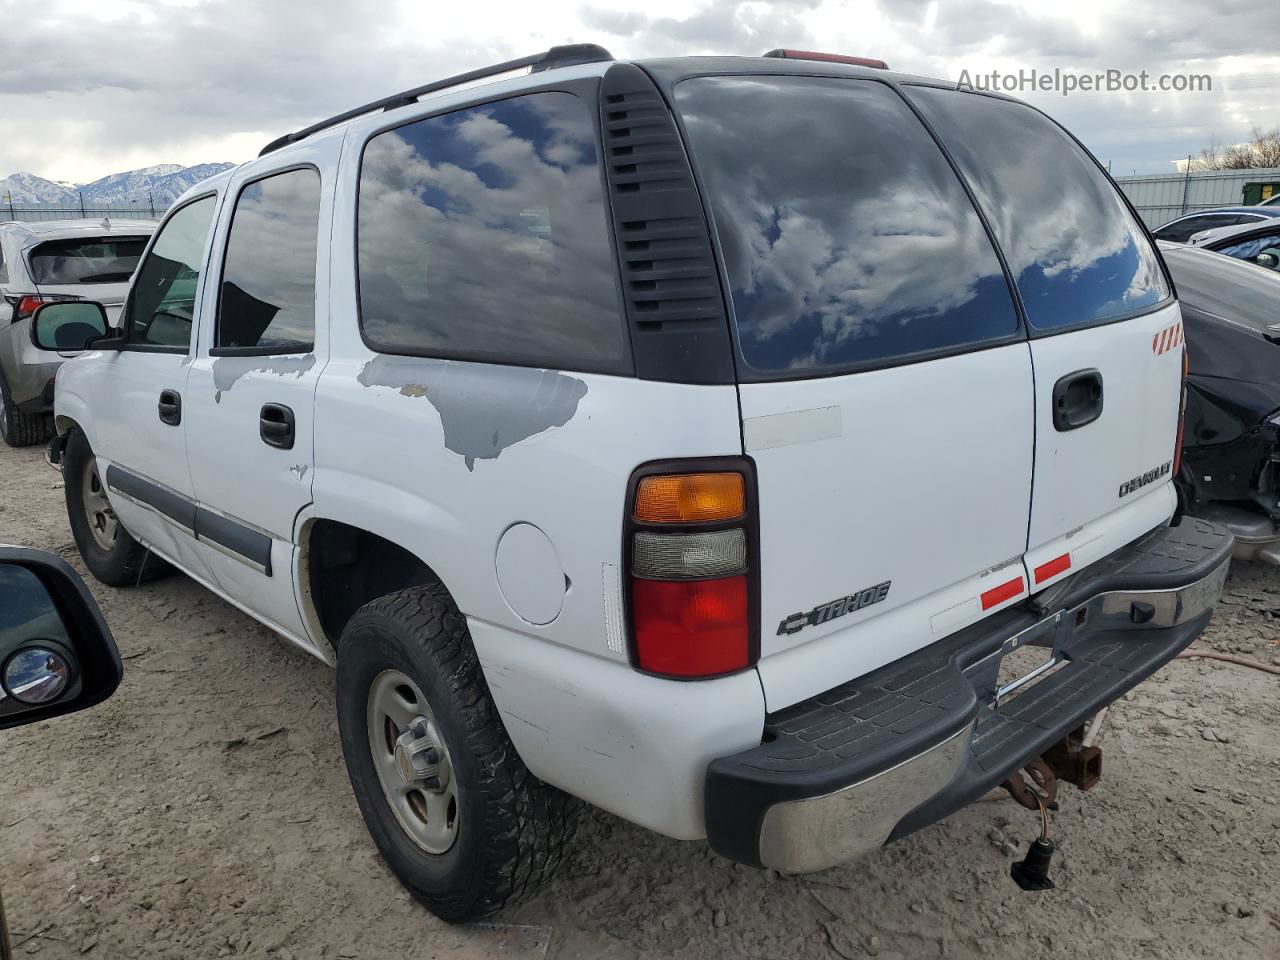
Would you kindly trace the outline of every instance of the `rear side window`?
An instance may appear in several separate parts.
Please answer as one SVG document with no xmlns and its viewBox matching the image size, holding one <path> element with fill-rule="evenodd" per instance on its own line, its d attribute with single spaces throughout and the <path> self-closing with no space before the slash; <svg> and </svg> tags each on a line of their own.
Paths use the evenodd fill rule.
<svg viewBox="0 0 1280 960">
<path fill-rule="evenodd" d="M 32 279 L 36 285 L 116 283 L 127 282 L 136 268 L 148 238 L 144 236 L 51 239 L 36 246 L 28 256 Z"/>
<path fill-rule="evenodd" d="M 625 347 L 592 118 L 586 104 L 570 93 L 550 92 L 532 94 L 426 119 L 376 135 L 365 147 L 360 176 L 358 226 L 358 262 L 362 330 L 369 345 L 387 352 L 617 372 L 624 371 Z"/>
<path fill-rule="evenodd" d="M 936 144 L 900 97 L 883 83 L 822 77 L 697 77 L 677 84 L 676 100 L 708 194 L 729 278 L 742 357 L 758 377 L 829 373 L 998 340 L 1017 332 L 1018 323 L 1006 279 L 983 225 Z"/>
<path fill-rule="evenodd" d="M 1031 325 L 1041 330 L 1057 330 L 1102 322 L 1148 308 L 1169 298 L 1170 292 L 1153 245 L 1126 206 L 1116 188 L 1087 153 L 1054 122 L 1027 105 L 973 93 L 922 87 L 906 88 L 952 154 L 990 223 L 1011 269 Z"/>
<path fill-rule="evenodd" d="M 142 263 L 132 286 L 125 320 L 128 342 L 137 345 L 186 349 L 190 342 L 195 303 L 216 196 L 208 196 L 190 203 L 173 213 L 163 225 L 151 249 Z"/>
<path fill-rule="evenodd" d="M 301 352 L 311 350 L 314 338 L 316 266 L 321 180 L 314 168 L 300 168 L 253 181 L 241 189 L 232 217 L 225 253 L 215 339 L 215 349 L 252 349 L 258 352 Z"/>
</svg>

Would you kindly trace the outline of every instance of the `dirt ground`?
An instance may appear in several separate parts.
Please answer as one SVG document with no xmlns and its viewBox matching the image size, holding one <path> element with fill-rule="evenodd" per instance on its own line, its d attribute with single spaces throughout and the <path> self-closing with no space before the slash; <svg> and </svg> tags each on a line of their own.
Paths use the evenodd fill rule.
<svg viewBox="0 0 1280 960">
<path fill-rule="evenodd" d="M 703 843 L 671 842 L 598 811 L 585 816 L 573 856 L 538 897 L 479 927 L 450 928 L 410 901 L 379 859 L 366 833 L 346 778 L 334 718 L 331 671 L 181 575 L 132 590 L 112 590 L 90 580 L 126 660 L 126 677 L 115 698 L 91 711 L 4 733 L 0 746 L 0 878 L 18 957 L 63 958 L 451 958 L 684 958 L 1153 957 L 1280 958 L 1280 678 L 1216 662 L 1180 659 L 1115 707 L 1104 738 L 1105 776 L 1089 795 L 1066 788 L 1054 823 L 1056 892 L 1021 894 L 1007 875 L 1036 829 L 1035 817 L 1008 802 L 984 802 L 853 865 L 801 879 L 742 868 L 713 855 Z M 0 541 L 54 549 L 84 573 L 66 523 L 60 478 L 43 464 L 40 451 L 0 448 Z M 1280 570 L 1238 564 L 1204 645 L 1280 665 Z"/>
</svg>

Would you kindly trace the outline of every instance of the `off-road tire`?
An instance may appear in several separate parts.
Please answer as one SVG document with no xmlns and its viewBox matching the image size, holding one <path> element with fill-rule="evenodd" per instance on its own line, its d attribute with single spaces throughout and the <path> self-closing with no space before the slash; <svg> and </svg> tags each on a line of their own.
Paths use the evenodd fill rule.
<svg viewBox="0 0 1280 960">
<path fill-rule="evenodd" d="M 0 436 L 8 446 L 17 448 L 30 446 L 43 442 L 51 436 L 52 428 L 52 415 L 47 412 L 23 413 L 12 401 L 2 372 L 0 372 Z"/>
<path fill-rule="evenodd" d="M 513 747 L 495 706 L 470 639 L 465 620 L 441 584 L 412 587 L 369 602 L 352 616 L 340 638 L 337 673 L 337 712 L 343 750 L 354 792 L 368 829 L 385 861 L 412 895 L 440 918 L 450 922 L 471 921 L 493 913 L 534 892 L 557 868 L 575 829 L 580 802 L 532 776 Z M 458 837 L 444 854 L 430 854 L 414 843 L 399 825 L 382 789 L 371 753 L 366 715 L 372 683 L 385 670 L 397 670 L 412 678 L 424 693 L 451 758 L 458 787 Z"/>
<path fill-rule="evenodd" d="M 118 526 L 115 544 L 111 550 L 105 550 L 96 540 L 91 531 L 85 511 L 82 486 L 86 461 L 94 455 L 87 438 L 79 428 L 72 428 L 61 459 L 66 507 L 74 541 L 86 566 L 99 581 L 114 587 L 133 586 L 165 575 L 172 571 L 172 567 L 130 536 L 121 523 Z"/>
</svg>

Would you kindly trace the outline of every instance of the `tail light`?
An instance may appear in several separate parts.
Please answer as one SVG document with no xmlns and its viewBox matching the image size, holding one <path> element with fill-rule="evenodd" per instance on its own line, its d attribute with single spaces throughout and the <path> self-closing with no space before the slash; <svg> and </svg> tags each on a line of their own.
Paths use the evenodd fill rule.
<svg viewBox="0 0 1280 960">
<path fill-rule="evenodd" d="M 43 304 L 49 302 L 82 299 L 76 296 L 65 295 L 15 294 L 17 295 L 5 295 L 4 300 L 14 308 L 11 322 L 16 322 L 31 317 L 37 308 Z"/>
<path fill-rule="evenodd" d="M 1180 470 L 1184 433 L 1187 402 L 1187 381 L 1189 370 L 1189 362 L 1187 349 L 1184 342 L 1182 349 L 1182 374 L 1178 423 L 1176 438 L 1176 447 L 1173 460 L 1172 476 L 1176 479 Z"/>
<path fill-rule="evenodd" d="M 759 658 L 758 528 L 755 510 L 755 477 L 751 462 L 742 457 L 653 463 L 637 469 L 629 485 L 624 553 L 628 576 L 627 596 L 632 664 L 640 670 L 660 676 L 687 679 L 715 677 L 748 668 Z"/>
</svg>

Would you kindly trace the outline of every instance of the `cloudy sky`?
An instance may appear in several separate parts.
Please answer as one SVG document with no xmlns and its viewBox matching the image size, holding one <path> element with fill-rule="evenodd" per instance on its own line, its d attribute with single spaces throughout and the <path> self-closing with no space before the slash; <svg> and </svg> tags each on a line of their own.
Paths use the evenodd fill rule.
<svg viewBox="0 0 1280 960">
<path fill-rule="evenodd" d="M 1072 0 L 1068 3 L 976 0 L 660 0 L 628 5 L 574 0 L 479 0 L 467 3 L 351 0 L 0 0 L 0 17 L 8 43 L 0 64 L 0 176 L 23 170 L 53 179 L 85 182 L 109 173 L 162 162 L 191 163 L 246 159 L 280 133 L 364 101 L 462 70 L 565 42 L 598 41 L 620 57 L 712 53 L 757 54 L 778 45 L 881 57 L 895 69 L 944 78 L 1020 69 L 1210 74 L 1213 91 L 1206 93 L 1019 94 L 1065 122 L 1117 174 L 1170 171 L 1172 161 L 1206 145 L 1238 143 L 1255 127 L 1280 125 L 1280 33 L 1265 5 L 1252 0 Z"/>
</svg>

